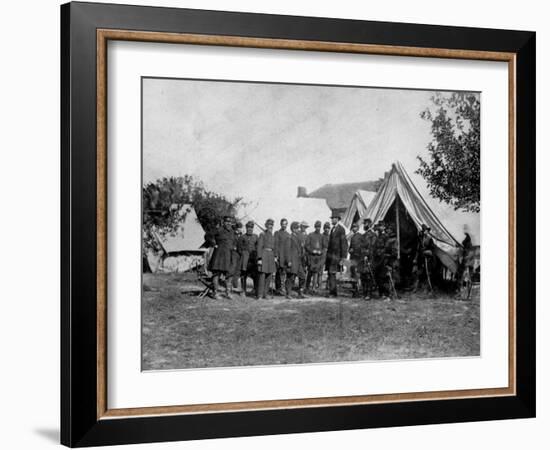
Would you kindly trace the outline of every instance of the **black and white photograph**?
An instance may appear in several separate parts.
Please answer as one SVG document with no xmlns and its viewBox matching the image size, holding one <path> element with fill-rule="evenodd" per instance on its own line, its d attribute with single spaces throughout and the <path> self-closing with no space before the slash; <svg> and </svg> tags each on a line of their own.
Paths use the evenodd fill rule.
<svg viewBox="0 0 550 450">
<path fill-rule="evenodd" d="M 414 90 L 410 89 L 142 77 L 142 371 L 429 358 L 470 357 L 480 356 L 480 121 L 481 97 L 479 92 Z"/>
</svg>

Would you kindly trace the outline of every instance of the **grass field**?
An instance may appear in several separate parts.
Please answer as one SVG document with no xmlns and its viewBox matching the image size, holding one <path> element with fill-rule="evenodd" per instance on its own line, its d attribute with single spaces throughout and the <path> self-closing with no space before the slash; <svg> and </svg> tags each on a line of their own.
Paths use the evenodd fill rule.
<svg viewBox="0 0 550 450">
<path fill-rule="evenodd" d="M 449 296 L 403 295 L 397 300 L 388 301 L 374 300 L 368 302 L 351 298 L 349 292 L 343 292 L 342 298 L 311 297 L 304 300 L 281 298 L 258 300 L 252 298 L 228 300 L 201 299 L 189 291 L 190 286 L 180 274 L 144 274 L 144 290 L 142 302 L 142 370 L 152 370 L 259 365 L 314 363 L 368 360 L 471 356 L 478 356 L 480 351 L 479 291 L 475 288 L 472 301 L 461 301 Z"/>
</svg>

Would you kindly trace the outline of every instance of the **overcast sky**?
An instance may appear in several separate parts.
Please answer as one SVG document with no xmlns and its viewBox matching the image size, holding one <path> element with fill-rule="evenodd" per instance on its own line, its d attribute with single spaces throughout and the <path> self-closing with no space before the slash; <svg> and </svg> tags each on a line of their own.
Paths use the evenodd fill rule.
<svg viewBox="0 0 550 450">
<path fill-rule="evenodd" d="M 401 162 L 423 194 L 427 192 L 423 179 L 412 172 L 418 168 L 417 155 L 427 156 L 426 146 L 430 141 L 430 123 L 420 118 L 420 113 L 431 104 L 430 98 L 435 92 L 412 90 L 338 87 L 145 78 L 143 82 L 143 175 L 145 183 L 166 176 L 194 175 L 210 189 L 234 197 L 239 195 L 252 202 L 279 194 L 283 197 L 295 196 L 298 185 L 305 186 L 309 192 L 327 183 L 373 180 L 383 176 L 395 159 Z"/>
</svg>

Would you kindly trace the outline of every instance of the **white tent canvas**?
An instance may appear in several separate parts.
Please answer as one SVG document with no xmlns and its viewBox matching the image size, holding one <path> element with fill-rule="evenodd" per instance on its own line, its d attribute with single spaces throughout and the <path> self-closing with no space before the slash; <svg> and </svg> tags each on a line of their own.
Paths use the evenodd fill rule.
<svg viewBox="0 0 550 450">
<path fill-rule="evenodd" d="M 452 271 L 456 271 L 455 255 L 460 247 L 459 241 L 440 218 L 444 220 L 446 224 L 451 224 L 461 239 L 464 235 L 459 232 L 469 231 L 475 243 L 479 243 L 479 218 L 477 213 L 467 213 L 454 211 L 452 207 L 444 206 L 439 202 L 429 197 L 431 206 L 420 193 L 400 162 L 392 164 L 392 169 L 386 176 L 382 184 L 361 219 L 369 218 L 375 223 L 385 218 L 396 199 L 398 197 L 418 231 L 423 223 L 431 228 L 431 234 L 438 249 L 438 255 L 443 264 Z M 433 211 L 438 211 L 438 215 Z"/>
<path fill-rule="evenodd" d="M 204 242 L 205 231 L 199 221 L 195 210 L 190 204 L 185 204 L 178 208 L 177 213 L 180 218 L 180 222 L 174 232 L 162 233 L 158 230 L 152 232 L 162 250 L 157 253 L 150 251 L 147 255 L 148 261 L 152 271 L 183 272 L 188 270 L 202 263 L 207 249 L 201 248 Z"/>
<path fill-rule="evenodd" d="M 365 216 L 368 207 L 373 199 L 376 195 L 376 192 L 369 191 L 363 190 L 357 190 L 354 195 L 342 219 L 342 222 L 346 228 L 350 228 L 356 217 L 360 218 Z"/>
</svg>

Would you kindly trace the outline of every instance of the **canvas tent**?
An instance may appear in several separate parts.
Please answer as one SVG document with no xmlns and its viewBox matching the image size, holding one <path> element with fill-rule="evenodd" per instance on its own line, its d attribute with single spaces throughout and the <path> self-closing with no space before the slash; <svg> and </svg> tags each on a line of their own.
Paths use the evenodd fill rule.
<svg viewBox="0 0 550 450">
<path fill-rule="evenodd" d="M 258 233 L 264 229 L 265 222 L 269 217 L 275 221 L 274 230 L 278 229 L 280 220 L 285 217 L 289 222 L 289 226 L 292 221 L 307 221 L 310 227 L 308 232 L 312 230 L 315 221 L 319 220 L 324 223 L 330 219 L 331 211 L 327 204 L 325 199 L 302 197 L 265 197 L 249 203 L 245 206 L 241 207 L 237 213 L 237 218 L 243 222 L 243 224 L 250 220 L 255 221 L 255 232 Z"/>
<path fill-rule="evenodd" d="M 457 270 L 457 255 L 460 249 L 461 245 L 442 223 L 416 187 L 400 162 L 395 162 L 383 182 L 361 219 L 369 218 L 375 223 L 382 220 L 400 224 L 397 228 L 401 247 L 414 245 L 417 233 L 423 223 L 429 226 L 436 246 L 436 255 L 443 265 L 454 274 Z"/>
<path fill-rule="evenodd" d="M 198 219 L 195 209 L 188 204 L 177 207 L 176 213 L 180 218 L 180 222 L 174 232 L 169 232 L 165 233 L 160 230 L 153 230 L 153 234 L 160 248 L 159 252 L 148 251 L 147 257 L 150 267 L 153 272 L 184 272 L 201 265 L 204 265 L 204 259 L 207 249 L 201 248 L 204 242 L 204 238 L 205 232 Z"/>
<path fill-rule="evenodd" d="M 374 192 L 362 190 L 357 190 L 354 195 L 347 209 L 342 218 L 342 222 L 346 228 L 350 228 L 352 224 L 361 218 L 365 216 L 368 207 L 373 198 L 375 197 L 376 193 Z"/>
</svg>

